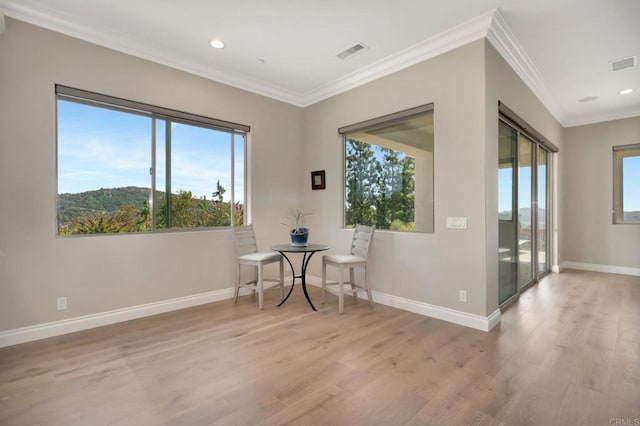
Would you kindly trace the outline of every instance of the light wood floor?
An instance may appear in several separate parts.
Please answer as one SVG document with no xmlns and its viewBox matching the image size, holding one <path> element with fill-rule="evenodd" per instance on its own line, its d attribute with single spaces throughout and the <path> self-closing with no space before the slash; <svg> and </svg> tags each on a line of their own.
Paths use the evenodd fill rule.
<svg viewBox="0 0 640 426">
<path fill-rule="evenodd" d="M 640 418 L 640 277 L 570 271 L 551 275 L 523 295 L 518 302 L 503 313 L 501 324 L 489 334 L 380 305 L 370 308 L 366 302 L 355 305 L 347 298 L 344 316 L 338 316 L 336 298 L 318 313 L 311 313 L 298 287 L 283 308 L 276 308 L 277 289 L 268 293 L 265 311 L 259 311 L 249 295 L 236 304 L 226 301 L 8 348 L 0 350 L 0 425 L 91 425 L 186 425 L 219 424 L 227 425 L 286 424 L 315 425 L 413 425 L 500 424 L 511 425 L 636 424 Z M 319 290 L 312 289 L 312 298 L 320 304 Z"/>
</svg>

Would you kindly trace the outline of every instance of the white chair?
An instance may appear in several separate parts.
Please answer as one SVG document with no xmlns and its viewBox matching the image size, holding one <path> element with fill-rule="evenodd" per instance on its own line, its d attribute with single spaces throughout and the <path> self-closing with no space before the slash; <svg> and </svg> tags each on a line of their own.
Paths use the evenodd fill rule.
<svg viewBox="0 0 640 426">
<path fill-rule="evenodd" d="M 338 285 L 339 313 L 343 314 L 344 298 L 344 284 L 350 284 L 353 296 L 357 302 L 357 293 L 358 289 L 365 289 L 367 293 L 369 304 L 372 305 L 372 294 L 368 284 L 367 267 L 369 250 L 372 242 L 375 229 L 375 225 L 371 226 L 356 225 L 351 246 L 350 254 L 332 254 L 323 256 L 322 269 L 322 302 L 325 303 L 325 291 L 327 287 L 326 272 L 327 265 L 331 265 L 339 268 L 339 281 L 336 283 L 330 283 L 329 285 Z M 362 286 L 355 283 L 355 277 L 354 268 L 362 266 L 364 270 L 364 282 Z M 344 271 L 347 267 L 349 270 L 350 281 L 344 282 Z"/>
<path fill-rule="evenodd" d="M 234 303 L 236 303 L 239 295 L 240 287 L 251 288 L 253 296 L 258 291 L 259 309 L 263 309 L 263 290 L 278 285 L 281 289 L 281 299 L 284 299 L 284 274 L 283 259 L 281 254 L 274 252 L 258 252 L 254 231 L 252 226 L 233 227 L 238 258 L 238 263 L 236 284 L 235 288 Z M 263 278 L 263 269 L 265 265 L 279 261 L 279 280 L 267 279 Z M 241 283 L 241 268 L 243 265 L 257 268 L 257 279 L 246 283 Z M 278 283 L 275 285 L 270 285 L 266 288 L 264 283 Z"/>
</svg>

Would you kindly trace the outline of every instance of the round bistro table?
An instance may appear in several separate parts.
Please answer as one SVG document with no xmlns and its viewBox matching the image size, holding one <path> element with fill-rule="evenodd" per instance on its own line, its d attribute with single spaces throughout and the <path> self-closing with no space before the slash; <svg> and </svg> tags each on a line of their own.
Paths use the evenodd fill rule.
<svg viewBox="0 0 640 426">
<path fill-rule="evenodd" d="M 306 286 L 306 272 L 308 264 L 311 258 L 316 252 L 329 250 L 329 246 L 322 244 L 313 244 L 311 243 L 304 246 L 296 246 L 289 244 L 280 244 L 272 246 L 271 249 L 278 252 L 286 259 L 290 266 L 293 274 L 291 289 L 287 295 L 278 305 L 279 307 L 286 302 L 293 290 L 296 279 L 300 279 L 302 285 L 303 291 L 308 303 L 314 311 L 317 311 L 310 299 L 308 293 Z M 294 266 L 286 253 L 302 253 L 303 257 L 301 267 L 301 273 L 296 275 Z"/>
</svg>

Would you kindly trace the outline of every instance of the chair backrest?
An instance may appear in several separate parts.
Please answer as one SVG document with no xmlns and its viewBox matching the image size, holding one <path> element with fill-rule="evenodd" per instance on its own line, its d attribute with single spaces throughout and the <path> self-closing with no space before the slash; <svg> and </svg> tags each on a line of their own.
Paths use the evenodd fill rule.
<svg viewBox="0 0 640 426">
<path fill-rule="evenodd" d="M 252 224 L 247 226 L 234 227 L 233 230 L 235 238 L 237 255 L 239 256 L 250 253 L 257 253 L 257 247 L 254 230 Z"/>
<path fill-rule="evenodd" d="M 368 258 L 368 254 L 373 238 L 375 230 L 375 225 L 369 226 L 360 225 L 356 225 L 350 251 L 351 254 L 362 257 L 366 259 Z"/>
</svg>

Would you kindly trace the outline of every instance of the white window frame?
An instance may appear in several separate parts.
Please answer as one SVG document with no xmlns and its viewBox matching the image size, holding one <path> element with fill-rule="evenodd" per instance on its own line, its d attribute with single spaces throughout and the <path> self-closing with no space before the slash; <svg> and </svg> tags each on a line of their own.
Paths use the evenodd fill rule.
<svg viewBox="0 0 640 426">
<path fill-rule="evenodd" d="M 640 225 L 640 221 L 630 221 L 624 219 L 624 208 L 623 191 L 624 187 L 623 174 L 623 170 L 622 166 L 624 158 L 640 156 L 640 144 L 631 144 L 629 145 L 614 146 L 612 149 L 613 153 L 613 199 L 612 220 L 613 224 L 631 224 Z"/>
<path fill-rule="evenodd" d="M 243 139 L 244 181 L 244 209 L 243 222 L 246 223 L 249 215 L 248 208 L 249 203 L 247 199 L 248 190 L 247 179 L 247 143 L 250 126 L 207 117 L 124 99 L 60 85 L 55 85 L 56 103 L 60 100 L 82 104 L 92 107 L 106 108 L 127 113 L 148 116 L 152 121 L 150 133 L 150 188 L 149 201 L 151 221 L 151 230 L 142 232 L 98 233 L 77 234 L 78 236 L 147 234 L 151 232 L 177 232 L 195 230 L 227 229 L 234 226 L 235 186 L 235 137 L 240 135 Z M 157 201 L 155 197 L 156 191 L 156 166 L 155 162 L 156 146 L 156 120 L 164 120 L 169 127 L 172 122 L 192 125 L 229 133 L 231 150 L 230 177 L 231 182 L 230 195 L 230 216 L 231 224 L 227 226 L 185 227 L 178 227 L 156 228 Z M 58 216 L 58 206 L 56 201 L 56 235 L 62 237 L 59 231 Z M 58 134 L 56 130 L 56 164 L 58 163 Z M 59 170 L 56 166 L 56 195 Z M 170 170 L 167 176 L 170 180 Z"/>
</svg>

